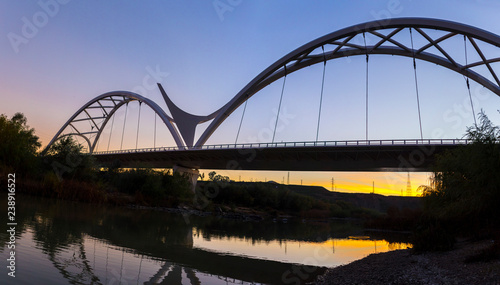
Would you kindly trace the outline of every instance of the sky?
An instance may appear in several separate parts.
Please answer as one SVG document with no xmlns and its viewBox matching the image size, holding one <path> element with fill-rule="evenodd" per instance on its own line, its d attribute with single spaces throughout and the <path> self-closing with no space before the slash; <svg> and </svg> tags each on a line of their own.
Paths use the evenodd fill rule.
<svg viewBox="0 0 500 285">
<path fill-rule="evenodd" d="M 492 0 L 421 1 L 411 0 L 351 1 L 261 1 L 237 0 L 129 1 L 25 0 L 11 1 L 1 0 L 0 5 L 0 113 L 10 117 L 16 112 L 23 112 L 45 146 L 63 124 L 84 104 L 100 94 L 117 90 L 134 91 L 168 109 L 154 83 L 159 82 L 177 105 L 189 113 L 207 115 L 220 108 L 260 72 L 287 53 L 312 40 L 342 28 L 369 21 L 403 17 L 427 17 L 455 21 L 500 34 L 499 20 L 500 2 Z M 370 102 L 369 139 L 407 139 L 420 137 L 411 59 L 386 56 L 372 56 L 370 60 L 369 82 Z M 362 56 L 329 61 L 326 66 L 323 104 L 319 140 L 356 140 L 365 138 L 364 110 L 366 60 Z M 429 63 L 418 62 L 417 72 L 424 138 L 461 138 L 467 126 L 474 124 L 463 76 Z M 286 82 L 281 109 L 290 119 L 276 132 L 276 141 L 315 141 L 323 65 L 315 65 L 290 75 Z M 329 190 L 334 176 L 337 191 L 371 192 L 375 181 L 375 193 L 398 196 L 407 183 L 407 173 L 360 173 L 292 172 L 289 183 L 326 186 Z M 131 104 L 127 118 L 129 122 L 123 129 L 124 109 L 117 112 L 115 130 L 105 130 L 99 149 L 163 146 L 174 146 L 173 140 L 166 130 L 158 127 L 158 138 L 153 140 L 153 111 Z M 249 100 L 237 142 L 266 142 L 262 130 L 272 129 L 283 83 L 279 80 L 264 89 Z M 500 123 L 500 116 L 496 110 L 500 103 L 499 97 L 472 81 L 471 88 L 476 110 L 483 109 L 493 122 Z M 221 126 L 206 144 L 234 143 L 243 111 L 240 107 Z M 219 171 L 235 180 L 288 181 L 288 172 L 241 172 Z M 412 173 L 412 188 L 428 182 L 428 173 Z M 463 45 L 450 43 L 450 52 L 463 53 Z M 500 51 L 494 49 L 488 52 L 499 57 Z M 197 127 L 197 137 L 207 124 Z M 120 131 L 124 132 L 124 143 L 120 143 Z M 137 124 L 142 131 L 136 140 Z"/>
</svg>

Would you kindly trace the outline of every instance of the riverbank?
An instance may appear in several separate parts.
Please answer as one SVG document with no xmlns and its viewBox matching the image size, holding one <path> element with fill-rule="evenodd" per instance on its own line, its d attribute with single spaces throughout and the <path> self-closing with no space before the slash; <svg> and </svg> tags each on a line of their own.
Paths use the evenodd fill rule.
<svg viewBox="0 0 500 285">
<path fill-rule="evenodd" d="M 399 284 L 403 285 L 416 284 L 420 285 L 435 284 L 443 284 L 496 285 L 500 284 L 500 259 L 485 261 L 466 262 L 468 259 L 488 250 L 493 246 L 493 240 L 478 242 L 461 242 L 452 251 L 415 254 L 409 249 L 376 254 L 372 254 L 360 260 L 341 266 L 329 269 L 325 274 L 319 277 L 315 284 L 320 285 L 337 285 L 363 284 L 378 285 Z"/>
<path fill-rule="evenodd" d="M 414 197 L 397 197 L 368 194 L 332 192 L 321 187 L 289 185 L 259 182 L 227 182 L 220 185 L 212 181 L 198 181 L 196 194 L 184 186 L 182 177 L 163 172 L 144 170 L 127 170 L 122 172 L 104 171 L 97 172 L 89 182 L 71 178 L 58 180 L 53 173 L 46 174 L 44 178 L 34 177 L 24 177 L 19 180 L 17 189 L 19 193 L 96 204 L 108 204 L 133 207 L 143 207 L 157 209 L 168 209 L 202 215 L 211 214 L 232 218 L 253 220 L 298 218 L 302 219 L 325 220 L 333 218 L 351 219 L 372 219 L 380 216 L 389 209 L 401 209 L 420 207 L 419 199 Z"/>
</svg>

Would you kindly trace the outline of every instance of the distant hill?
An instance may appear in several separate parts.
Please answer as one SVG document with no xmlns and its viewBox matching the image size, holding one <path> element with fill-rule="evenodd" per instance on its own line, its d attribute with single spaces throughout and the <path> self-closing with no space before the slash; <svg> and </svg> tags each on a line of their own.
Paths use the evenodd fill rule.
<svg viewBox="0 0 500 285">
<path fill-rule="evenodd" d="M 330 202 L 342 200 L 358 207 L 362 207 L 376 210 L 382 212 L 386 212 L 389 207 L 396 207 L 400 209 L 417 209 L 421 207 L 421 199 L 417 197 L 387 196 L 377 194 L 355 193 L 347 193 L 331 191 L 319 186 L 286 185 L 287 188 L 294 192 L 314 198 Z"/>
</svg>

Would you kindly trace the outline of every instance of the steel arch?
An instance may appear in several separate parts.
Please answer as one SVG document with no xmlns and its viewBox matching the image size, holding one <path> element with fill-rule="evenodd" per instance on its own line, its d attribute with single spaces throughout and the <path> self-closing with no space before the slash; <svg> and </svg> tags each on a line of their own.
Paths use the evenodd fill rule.
<svg viewBox="0 0 500 285">
<path fill-rule="evenodd" d="M 83 138 L 87 143 L 89 147 L 89 151 L 92 147 L 92 144 L 89 138 L 84 135 L 80 133 L 67 133 L 69 134 L 65 134 L 61 135 L 54 140 L 51 145 L 56 141 L 65 137 L 70 136 L 79 136 Z M 46 147 L 43 152 L 44 154 L 47 150 L 48 152 L 49 147 Z"/>
<path fill-rule="evenodd" d="M 151 100 L 133 92 L 123 91 L 113 91 L 98 96 L 88 102 L 75 112 L 61 128 L 56 134 L 43 151 L 42 153 L 46 153 L 46 152 L 54 142 L 63 137 L 70 135 L 75 135 L 83 137 L 89 145 L 89 153 L 93 153 L 93 152 L 102 132 L 110 119 L 120 107 L 133 101 L 138 101 L 147 105 L 159 116 L 168 128 L 172 135 L 178 147 L 182 148 L 183 144 L 179 134 L 173 124 L 173 119 L 163 111 L 164 110 Z M 78 121 L 89 121 L 92 126 L 92 132 L 80 132 L 73 124 Z M 100 117 L 91 116 L 89 110 L 98 108 L 104 116 Z M 64 130 L 69 127 L 72 128 L 74 132 L 73 133 L 61 135 Z M 76 119 L 79 115 L 84 113 L 86 117 L 82 119 Z M 111 106 L 105 105 L 112 102 Z M 100 119 L 103 121 L 95 122 Z M 97 130 L 93 131 L 94 126 Z"/>
<path fill-rule="evenodd" d="M 261 89 L 286 75 L 311 65 L 337 58 L 359 55 L 381 54 L 411 57 L 434 63 L 459 73 L 477 82 L 500 96 L 500 81 L 498 76 L 492 68 L 491 63 L 500 62 L 500 57 L 487 58 L 476 41 L 481 41 L 497 48 L 500 48 L 500 36 L 472 26 L 445 20 L 426 18 L 398 18 L 368 22 L 345 28 L 318 38 L 294 50 L 272 64 L 259 74 L 242 89 L 225 105 L 218 111 L 217 115 L 197 141 L 194 147 L 201 147 L 226 118 L 242 104 Z M 473 62 L 466 65 L 460 64 L 458 60 L 453 58 L 441 47 L 439 43 L 456 36 L 460 36 L 466 38 L 480 57 L 480 61 Z M 408 47 L 394 39 L 395 35 L 406 29 L 413 29 L 429 42 L 419 47 Z M 354 44 L 350 41 L 358 34 L 370 34 L 381 39 L 375 45 L 367 46 Z M 439 30 L 448 33 L 436 39 L 432 39 L 423 29 Z M 485 66 L 489 70 L 489 75 L 482 75 L 471 69 L 479 66 Z M 332 46 L 333 50 L 328 52 L 312 54 L 315 50 L 324 46 Z M 428 50 L 434 46 L 440 53 L 433 53 Z M 387 30 L 392 29 L 386 36 L 378 30 Z M 485 77 L 490 75 L 494 78 L 493 82 Z M 383 45 L 387 42 L 392 45 Z"/>
</svg>

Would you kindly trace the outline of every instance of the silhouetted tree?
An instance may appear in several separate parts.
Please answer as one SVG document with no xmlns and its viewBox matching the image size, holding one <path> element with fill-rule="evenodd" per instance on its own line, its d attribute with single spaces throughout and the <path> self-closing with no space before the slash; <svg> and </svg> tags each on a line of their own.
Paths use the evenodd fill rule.
<svg viewBox="0 0 500 285">
<path fill-rule="evenodd" d="M 208 174 L 210 180 L 216 182 L 229 182 L 230 180 L 228 176 L 223 176 L 218 174 L 214 171 L 213 171 Z"/>
<path fill-rule="evenodd" d="M 72 178 L 83 179 L 90 179 L 94 177 L 96 165 L 95 159 L 91 156 L 82 152 L 83 146 L 80 144 L 70 136 L 67 136 L 60 139 L 51 146 L 47 151 L 45 155 L 45 161 L 47 165 L 55 171 L 59 179 L 61 179 L 65 176 L 68 176 Z"/>
<path fill-rule="evenodd" d="M 22 173 L 26 173 L 35 169 L 37 152 L 41 145 L 38 138 L 35 134 L 34 129 L 28 126 L 26 117 L 21 113 L 16 113 L 10 120 L 4 115 L 0 115 L 0 168 L 10 171 L 14 171 Z"/>
<path fill-rule="evenodd" d="M 449 151 L 437 157 L 432 187 L 424 187 L 423 195 L 425 204 L 425 213 L 433 218 L 449 225 L 453 230 L 461 233 L 474 231 L 495 226 L 500 226 L 499 220 L 500 216 L 500 177 L 500 129 L 491 122 L 483 111 L 479 114 L 479 124 L 468 128 L 465 137 L 473 143 Z"/>
</svg>

